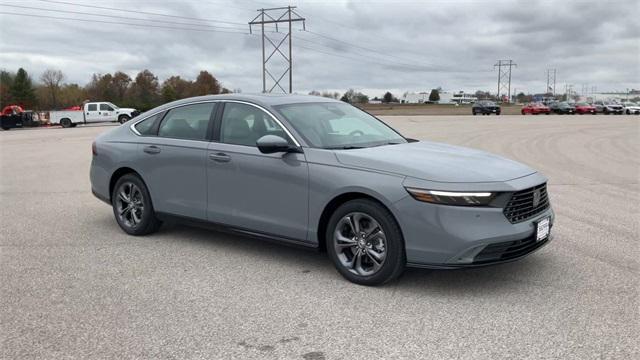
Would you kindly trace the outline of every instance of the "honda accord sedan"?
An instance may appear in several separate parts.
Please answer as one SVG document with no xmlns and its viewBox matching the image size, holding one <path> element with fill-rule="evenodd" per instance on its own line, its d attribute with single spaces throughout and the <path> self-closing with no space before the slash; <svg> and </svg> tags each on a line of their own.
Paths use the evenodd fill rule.
<svg viewBox="0 0 640 360">
<path fill-rule="evenodd" d="M 358 284 L 377 285 L 398 277 L 406 266 L 447 269 L 482 266 L 520 259 L 550 242 L 554 215 L 548 199 L 545 176 L 522 164 L 478 150 L 407 138 L 378 119 L 346 103 L 320 97 L 289 95 L 243 95 L 235 94 L 198 97 L 176 101 L 151 110 L 99 136 L 92 145 L 91 184 L 94 195 L 112 206 L 115 219 L 124 232 L 133 235 L 146 235 L 157 231 L 164 221 L 179 221 L 281 242 L 326 250 L 338 271 L 347 279 Z"/>
</svg>

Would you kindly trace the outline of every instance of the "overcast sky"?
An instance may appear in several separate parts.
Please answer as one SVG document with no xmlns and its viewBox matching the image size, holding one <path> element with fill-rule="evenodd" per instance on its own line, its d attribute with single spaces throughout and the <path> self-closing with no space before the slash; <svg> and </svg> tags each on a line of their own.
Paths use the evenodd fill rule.
<svg viewBox="0 0 640 360">
<path fill-rule="evenodd" d="M 429 1 L 247 1 L 187 0 L 183 1 L 61 0 L 67 4 L 38 0 L 0 0 L 0 61 L 0 68 L 13 71 L 22 66 L 36 79 L 47 67 L 64 71 L 67 82 L 87 83 L 93 73 L 124 71 L 133 76 L 140 70 L 149 69 L 162 80 L 173 74 L 193 79 L 201 69 L 211 71 L 226 87 L 256 93 L 262 89 L 260 36 L 248 34 L 246 23 L 254 17 L 259 7 L 296 5 L 298 14 L 307 18 L 307 32 L 302 32 L 300 22 L 293 27 L 294 91 L 359 89 L 372 96 L 381 96 L 386 89 L 400 95 L 406 91 L 426 91 L 439 86 L 448 91 L 497 91 L 497 71 L 493 66 L 498 59 L 512 59 L 517 65 L 512 74 L 512 89 L 535 93 L 545 92 L 547 68 L 557 68 L 556 92 L 564 92 L 565 84 L 573 84 L 573 90 L 580 92 L 584 86 L 602 91 L 624 91 L 628 88 L 640 89 L 640 4 L 638 0 L 616 1 Z M 71 3 L 129 10 L 119 11 L 78 6 Z M 60 19 L 11 15 L 5 13 L 16 13 L 55 17 Z M 274 76 L 279 76 L 280 70 L 276 61 L 272 66 Z M 139 12 L 173 15 L 173 17 L 144 14 Z M 37 9 L 16 8 L 6 5 L 15 5 Z M 268 33 L 277 39 L 281 35 Z M 145 21 L 124 18 L 149 19 Z"/>
</svg>

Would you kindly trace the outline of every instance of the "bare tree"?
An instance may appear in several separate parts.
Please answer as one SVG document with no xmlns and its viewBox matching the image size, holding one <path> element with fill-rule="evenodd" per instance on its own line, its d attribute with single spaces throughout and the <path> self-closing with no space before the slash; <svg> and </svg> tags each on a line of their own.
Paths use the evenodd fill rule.
<svg viewBox="0 0 640 360">
<path fill-rule="evenodd" d="M 60 91 L 60 86 L 65 77 L 63 73 L 59 70 L 48 69 L 41 75 L 40 79 L 48 90 L 52 102 L 53 108 L 57 108 L 58 102 L 57 104 L 58 95 Z"/>
</svg>

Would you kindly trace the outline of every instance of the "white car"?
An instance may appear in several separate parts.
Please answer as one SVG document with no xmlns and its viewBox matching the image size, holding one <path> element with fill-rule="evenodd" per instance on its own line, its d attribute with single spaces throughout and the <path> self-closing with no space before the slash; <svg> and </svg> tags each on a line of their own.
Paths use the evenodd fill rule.
<svg viewBox="0 0 640 360">
<path fill-rule="evenodd" d="M 624 104 L 624 112 L 629 115 L 632 114 L 640 114 L 640 105 L 636 103 L 628 102 Z"/>
<path fill-rule="evenodd" d="M 83 105 L 82 110 L 73 110 L 49 111 L 50 124 L 58 124 L 65 128 L 74 127 L 78 124 L 82 124 L 104 122 L 114 122 L 125 123 L 140 113 L 136 109 L 128 108 L 120 108 L 109 102 L 88 102 Z"/>
</svg>

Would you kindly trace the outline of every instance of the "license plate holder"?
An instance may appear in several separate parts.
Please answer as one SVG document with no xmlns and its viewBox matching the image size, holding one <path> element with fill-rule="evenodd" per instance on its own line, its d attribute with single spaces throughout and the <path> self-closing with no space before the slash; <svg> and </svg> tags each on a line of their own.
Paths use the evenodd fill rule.
<svg viewBox="0 0 640 360">
<path fill-rule="evenodd" d="M 548 238 L 550 234 L 550 217 L 546 217 L 536 222 L 536 240 L 537 242 L 542 241 Z"/>
</svg>

